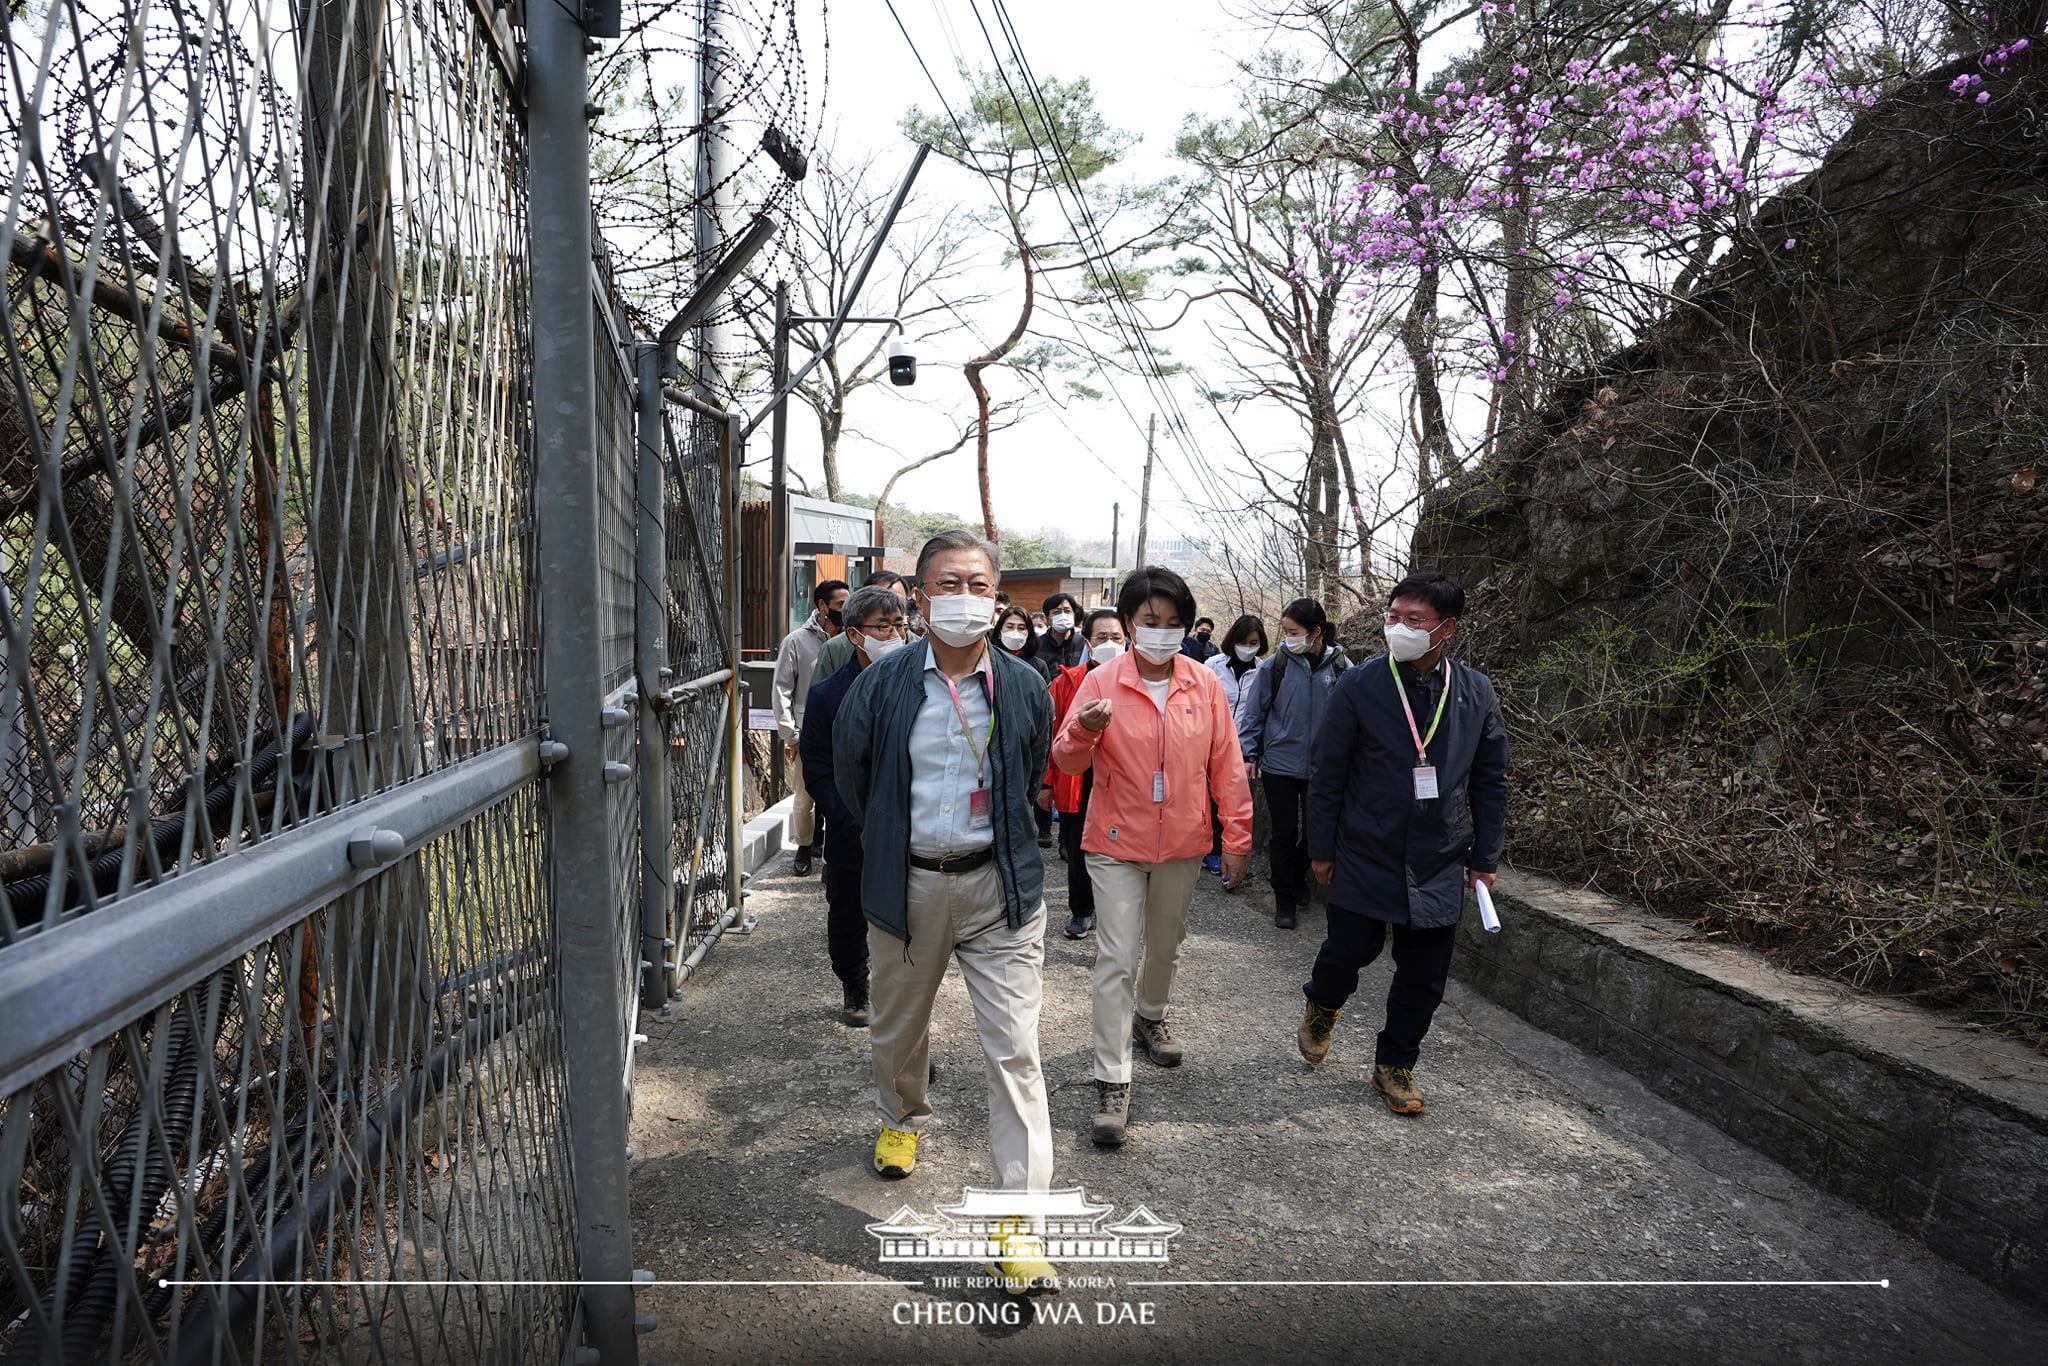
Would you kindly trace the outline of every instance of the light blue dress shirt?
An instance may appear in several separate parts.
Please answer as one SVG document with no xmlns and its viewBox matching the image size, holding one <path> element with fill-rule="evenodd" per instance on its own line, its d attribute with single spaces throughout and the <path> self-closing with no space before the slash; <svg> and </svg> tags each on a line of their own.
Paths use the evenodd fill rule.
<svg viewBox="0 0 2048 1366">
<path fill-rule="evenodd" d="M 924 669 L 924 698 L 912 726 L 909 739 L 912 778 L 910 798 L 910 849 L 919 856 L 932 857 L 969 853 L 994 844 L 993 811 L 989 829 L 971 829 L 971 794 L 977 787 L 992 786 L 992 775 L 984 769 L 980 777 L 974 750 L 989 735 L 991 666 L 985 651 L 974 672 L 956 685 L 973 735 L 972 746 L 962 730 L 947 681 L 926 642 Z"/>
</svg>

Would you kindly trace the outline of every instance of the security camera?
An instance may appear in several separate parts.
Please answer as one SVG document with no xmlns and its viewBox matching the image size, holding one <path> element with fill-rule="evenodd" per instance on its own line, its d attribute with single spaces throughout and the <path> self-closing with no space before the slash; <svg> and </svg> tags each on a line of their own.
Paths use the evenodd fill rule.
<svg viewBox="0 0 2048 1366">
<path fill-rule="evenodd" d="M 901 341 L 890 342 L 887 352 L 887 357 L 890 382 L 897 386 L 914 385 L 917 377 L 917 362 L 907 344 Z"/>
</svg>

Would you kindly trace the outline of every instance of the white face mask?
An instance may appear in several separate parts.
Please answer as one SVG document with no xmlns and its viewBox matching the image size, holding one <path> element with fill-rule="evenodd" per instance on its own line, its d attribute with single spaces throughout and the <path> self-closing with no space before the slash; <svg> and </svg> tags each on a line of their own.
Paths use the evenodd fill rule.
<svg viewBox="0 0 2048 1366">
<path fill-rule="evenodd" d="M 1101 664 L 1108 664 L 1117 659 L 1123 652 L 1122 643 L 1115 641 L 1105 641 L 1090 646 L 1090 655 L 1092 660 Z"/>
<path fill-rule="evenodd" d="M 927 626 L 941 641 L 955 647 L 969 647 L 986 634 L 993 620 L 995 605 L 993 599 L 969 594 L 947 594 L 928 597 Z"/>
<path fill-rule="evenodd" d="M 1180 650 L 1184 634 L 1179 628 L 1167 627 L 1140 627 L 1135 628 L 1135 649 L 1138 654 L 1151 663 L 1162 664 L 1169 662 Z"/>
<path fill-rule="evenodd" d="M 1234 647 L 1234 653 L 1239 661 L 1249 663 L 1257 657 L 1257 647 L 1248 643 L 1241 643 Z"/>
<path fill-rule="evenodd" d="M 907 642 L 902 639 L 879 639 L 862 635 L 860 646 L 870 665 L 877 664 L 889 655 L 904 647 Z"/>
<path fill-rule="evenodd" d="M 1403 662 L 1413 661 L 1429 653 L 1432 648 L 1434 632 L 1425 630 L 1400 623 L 1383 627 L 1389 652 L 1393 659 Z"/>
<path fill-rule="evenodd" d="M 1308 635 L 1304 634 L 1299 636 L 1284 636 L 1282 642 L 1282 647 L 1290 653 L 1298 655 L 1305 653 L 1308 649 L 1309 641 Z"/>
<path fill-rule="evenodd" d="M 1022 649 L 1030 635 L 1025 629 L 1012 627 L 1001 632 L 1001 640 L 1004 646 L 1010 650 L 1014 651 Z"/>
<path fill-rule="evenodd" d="M 1060 611 L 1052 614 L 1048 619 L 1048 624 L 1051 630 L 1063 633 L 1070 631 L 1074 627 L 1075 621 L 1074 615 L 1068 611 Z"/>
</svg>

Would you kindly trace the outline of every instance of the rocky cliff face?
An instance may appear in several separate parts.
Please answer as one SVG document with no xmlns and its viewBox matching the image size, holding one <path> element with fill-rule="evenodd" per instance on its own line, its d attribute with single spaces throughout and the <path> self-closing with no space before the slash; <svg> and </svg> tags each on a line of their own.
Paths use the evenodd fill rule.
<svg viewBox="0 0 2048 1366">
<path fill-rule="evenodd" d="M 2048 886 L 2048 484 L 2036 475 L 2048 452 L 2048 71 L 2034 50 L 1995 83 L 1989 104 L 1956 99 L 1948 85 L 1974 63 L 1932 73 L 1866 112 L 1815 173 L 1773 202 L 1692 297 L 1599 367 L 1563 385 L 1500 459 L 1434 499 L 1418 527 L 1412 562 L 1462 574 L 1471 590 L 1466 657 L 1500 677 L 1518 738 L 1522 799 L 1513 840 L 1525 861 L 1597 879 L 1772 943 L 1851 978 L 2020 1015 L 2048 983 L 2048 937 L 2021 914 Z M 1829 897 L 1847 921 L 1800 904 Z"/>
<path fill-rule="evenodd" d="M 1946 87 L 1966 66 L 1934 72 L 1866 113 L 1817 172 L 1773 203 L 1699 290 L 1630 348 L 1562 387 L 1500 462 L 1433 503 L 1416 537 L 1415 563 L 1437 563 L 1486 585 L 1486 650 L 1527 652 L 1608 614 L 1676 638 L 1733 596 L 1787 631 L 1885 616 L 1939 629 L 1959 600 L 2041 595 L 2037 494 L 2021 490 L 2048 437 L 2048 77 L 2030 51 L 1984 106 L 1956 99 Z M 1932 494 L 1955 558 L 1928 558 L 1903 507 Z M 1910 586 L 1887 572 L 1894 557 L 1921 571 Z M 1906 593 L 1887 607 L 1875 579 Z M 1973 563 L 2007 551 L 2010 563 Z"/>
</svg>

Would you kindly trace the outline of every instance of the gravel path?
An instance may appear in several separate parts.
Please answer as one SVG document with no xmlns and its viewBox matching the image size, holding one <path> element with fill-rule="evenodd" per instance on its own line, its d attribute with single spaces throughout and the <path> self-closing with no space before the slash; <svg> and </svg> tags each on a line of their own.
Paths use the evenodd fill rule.
<svg viewBox="0 0 2048 1366">
<path fill-rule="evenodd" d="M 907 1204 L 925 1213 L 989 1179 L 982 1063 L 956 967 L 941 991 L 934 1016 L 935 1119 L 910 1179 L 885 1183 L 868 1165 L 876 1125 L 864 1032 L 837 1023 L 838 988 L 825 959 L 821 882 L 787 876 L 787 860 L 764 870 L 749 901 L 759 928 L 721 942 L 667 1019 L 646 1019 L 635 1093 L 634 1222 L 639 1264 L 665 1280 L 869 1282 L 823 1286 L 653 1286 L 638 1301 L 659 1320 L 642 1353 L 650 1361 L 1238 1361 L 1299 1354 L 1318 1360 L 1976 1362 L 2048 1360 L 2048 1322 L 1585 1055 L 1453 984 L 1417 1068 L 1430 1108 L 1420 1120 L 1390 1116 L 1366 1083 L 1388 968 L 1377 963 L 1341 1024 L 1331 1059 L 1312 1074 L 1294 1052 L 1301 983 L 1320 939 L 1322 913 L 1313 907 L 1295 932 L 1274 930 L 1263 886 L 1230 898 L 1206 877 L 1195 901 L 1172 1018 L 1188 1056 L 1177 1071 L 1137 1062 L 1130 1141 L 1119 1152 L 1089 1143 L 1089 944 L 1066 941 L 1063 875 L 1052 863 L 1042 1050 L 1051 1089 L 1057 1186 L 1080 1185 L 1121 1216 L 1137 1205 L 1183 1227 L 1165 1267 L 1066 1263 L 1067 1291 L 1022 1309 L 995 1290 L 932 1284 L 972 1267 L 882 1264 L 867 1226 Z M 1309 1286 L 1300 1281 L 1884 1280 L 1890 1287 Z M 1141 1286 L 1159 1280 L 1280 1282 L 1245 1286 Z"/>
</svg>

